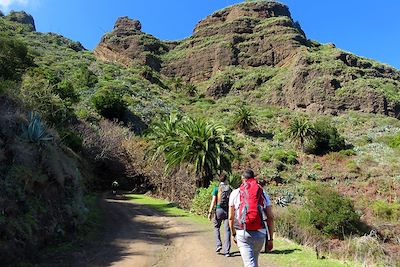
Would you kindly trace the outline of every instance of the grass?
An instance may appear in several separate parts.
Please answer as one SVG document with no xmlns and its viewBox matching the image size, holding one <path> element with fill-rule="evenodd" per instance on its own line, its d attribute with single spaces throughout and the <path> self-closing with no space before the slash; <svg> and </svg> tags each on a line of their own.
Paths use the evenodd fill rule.
<svg viewBox="0 0 400 267">
<path fill-rule="evenodd" d="M 196 215 L 184 210 L 179 208 L 173 203 L 163 200 L 158 199 L 144 195 L 134 194 L 124 195 L 130 200 L 138 204 L 145 205 L 155 210 L 163 213 L 168 216 L 184 218 L 194 222 L 204 224 L 208 222 L 206 218 Z"/>
<path fill-rule="evenodd" d="M 338 260 L 326 258 L 327 259 L 317 259 L 314 251 L 310 248 L 304 247 L 282 238 L 275 238 L 274 243 L 274 252 L 269 254 L 262 254 L 262 257 L 266 258 L 273 263 L 283 267 L 287 266 L 294 267 L 298 266 L 299 267 L 305 266 L 310 267 L 326 267 L 353 266 L 360 266 L 362 265 L 350 262 L 345 262 Z M 126 195 L 130 201 L 138 204 L 145 205 L 153 209 L 166 214 L 168 216 L 173 216 L 183 218 L 202 225 L 206 224 L 210 224 L 210 232 L 211 230 L 211 223 L 205 218 L 200 216 L 194 215 L 187 211 L 178 208 L 174 204 L 164 200 L 156 199 L 145 195 L 131 194 Z"/>
<path fill-rule="evenodd" d="M 317 267 L 356 266 L 360 266 L 362 265 L 352 262 L 345 262 L 338 260 L 326 258 L 324 259 L 317 259 L 316 254 L 311 248 L 305 247 L 294 243 L 285 239 L 279 238 L 274 240 L 274 251 L 267 255 L 263 254 L 262 257 L 268 258 L 272 262 L 277 263 L 281 266 L 301 267 L 305 266 L 310 267 Z"/>
</svg>

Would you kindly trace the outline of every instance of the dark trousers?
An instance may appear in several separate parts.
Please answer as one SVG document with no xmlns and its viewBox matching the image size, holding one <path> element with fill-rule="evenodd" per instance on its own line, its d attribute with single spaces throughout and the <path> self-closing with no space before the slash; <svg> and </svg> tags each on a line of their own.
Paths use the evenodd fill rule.
<svg viewBox="0 0 400 267">
<path fill-rule="evenodd" d="M 222 245 L 220 233 L 220 228 L 223 221 L 224 223 L 224 227 L 225 231 L 224 242 L 223 250 L 224 254 L 228 254 L 230 252 L 231 244 L 229 223 L 228 218 L 228 211 L 221 208 L 217 208 L 216 211 L 213 221 L 214 225 L 214 231 L 216 243 L 216 247 L 222 247 Z"/>
</svg>

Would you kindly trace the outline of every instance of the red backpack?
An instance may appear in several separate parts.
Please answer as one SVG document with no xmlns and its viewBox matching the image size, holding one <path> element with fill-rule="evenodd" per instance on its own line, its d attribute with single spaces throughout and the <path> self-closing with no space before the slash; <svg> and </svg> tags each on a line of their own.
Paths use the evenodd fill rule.
<svg viewBox="0 0 400 267">
<path fill-rule="evenodd" d="M 263 211 L 262 209 L 264 197 L 263 196 L 263 189 L 259 186 L 257 182 L 254 178 L 250 178 L 241 184 L 240 189 L 240 205 L 238 210 L 239 214 L 238 219 L 238 228 L 245 230 L 257 230 L 265 228 L 265 225 L 263 219 Z"/>
</svg>

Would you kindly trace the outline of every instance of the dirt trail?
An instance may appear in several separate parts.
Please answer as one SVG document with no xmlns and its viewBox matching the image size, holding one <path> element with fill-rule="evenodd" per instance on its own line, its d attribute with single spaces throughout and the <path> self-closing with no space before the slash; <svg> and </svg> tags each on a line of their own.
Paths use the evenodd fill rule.
<svg viewBox="0 0 400 267">
<path fill-rule="evenodd" d="M 232 247 L 233 256 L 228 258 L 214 252 L 214 239 L 211 225 L 202 225 L 177 217 L 166 216 L 145 206 L 123 200 L 103 199 L 101 205 L 106 217 L 106 227 L 98 241 L 83 246 L 81 250 L 70 255 L 66 255 L 62 257 L 53 259 L 47 266 L 85 266 L 148 267 L 181 267 L 185 266 L 198 267 L 216 267 L 220 266 L 239 267 L 243 266 L 240 255 L 236 246 Z M 268 266 L 261 258 L 260 267 Z"/>
</svg>

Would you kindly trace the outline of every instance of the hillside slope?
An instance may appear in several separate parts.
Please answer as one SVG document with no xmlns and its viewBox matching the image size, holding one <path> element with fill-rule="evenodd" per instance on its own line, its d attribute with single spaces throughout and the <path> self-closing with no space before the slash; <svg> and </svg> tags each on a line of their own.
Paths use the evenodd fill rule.
<svg viewBox="0 0 400 267">
<path fill-rule="evenodd" d="M 389 264 L 399 260 L 400 212 L 400 163 L 400 122 L 397 118 L 399 93 L 398 71 L 385 65 L 337 49 L 332 44 L 324 45 L 308 40 L 298 24 L 291 18 L 287 7 L 273 2 L 253 1 L 226 8 L 200 21 L 192 37 L 179 41 L 165 42 L 142 32 L 140 22 L 123 17 L 118 20 L 113 31 L 105 35 L 94 52 L 85 50 L 82 45 L 57 34 L 35 32 L 31 16 L 14 12 L 15 19 L 0 17 L 0 41 L 13 49 L 0 50 L 0 120 L 20 110 L 21 116 L 13 115 L 12 134 L 5 127 L 0 129 L 0 181 L 11 185 L 14 189 L 23 187 L 21 180 L 8 178 L 18 175 L 27 179 L 39 179 L 36 191 L 23 193 L 22 198 L 28 196 L 28 200 L 12 207 L 8 217 L 19 226 L 21 222 L 29 221 L 29 226 L 9 228 L 8 235 L 1 235 L 4 244 L 22 232 L 15 240 L 19 245 L 10 248 L 0 247 L 4 256 L 10 251 L 16 257 L 41 242 L 53 241 L 60 236 L 52 234 L 65 226 L 71 230 L 68 219 L 81 204 L 80 193 L 71 198 L 71 189 L 81 193 L 82 186 L 57 186 L 58 194 L 48 194 L 62 210 L 53 214 L 56 219 L 66 223 L 57 228 L 48 228 L 40 219 L 42 209 L 53 209 L 43 205 L 35 205 L 37 196 L 46 196 L 48 187 L 40 187 L 41 179 L 54 183 L 55 176 L 48 172 L 47 161 L 53 153 L 74 168 L 88 161 L 91 167 L 81 169 L 71 179 L 70 169 L 57 174 L 67 181 L 80 181 L 79 175 L 86 171 L 83 181 L 89 190 L 109 190 L 111 182 L 118 180 L 122 188 L 139 192 L 148 191 L 186 208 L 191 208 L 194 198 L 206 192 L 196 186 L 199 178 L 193 170 L 193 164 L 182 165 L 173 173 L 165 173 L 166 164 L 162 157 L 155 161 L 149 157 L 154 141 L 147 130 L 161 124 L 168 125 L 171 113 L 185 123 L 188 117 L 221 126 L 232 141 L 229 145 L 234 152 L 232 171 L 235 177 L 245 168 L 253 168 L 260 178 L 268 180 L 267 190 L 274 202 L 287 195 L 295 197 L 288 208 L 277 208 L 278 215 L 277 230 L 302 243 L 314 242 L 340 257 L 355 257 Z M 378 231 L 373 254 L 368 249 L 361 257 L 358 253 L 364 239 L 356 237 L 342 240 L 325 235 L 312 225 L 302 225 L 294 219 L 302 217 L 297 213 L 306 203 L 304 190 L 310 185 L 319 185 L 339 191 L 341 196 L 350 199 L 366 228 Z M 29 111 L 38 111 L 58 138 L 46 150 L 22 140 L 18 122 L 25 122 Z M 289 133 L 292 122 L 302 117 L 311 125 L 317 125 L 324 135 L 322 140 L 305 142 L 303 150 Z M 245 107 L 254 123 L 248 130 L 239 129 L 235 122 Z M 33 228 L 35 237 L 49 230 L 48 238 L 36 243 L 25 242 Z M 23 175 L 11 170 L 21 171 L 9 159 L 17 160 L 31 149 L 33 154 L 21 163 Z M 26 202 L 39 210 L 32 216 L 26 208 Z M 40 162 L 40 168 L 32 170 L 31 162 Z M 19 150 L 9 147 L 8 142 L 19 144 Z M 208 208 L 210 198 L 207 194 L 204 208 Z M 0 226 L 9 227 L 2 216 Z M 8 206 L 7 200 L 1 208 Z M 13 191 L 6 198 L 12 198 Z"/>
<path fill-rule="evenodd" d="M 400 109 L 400 100 L 398 96 L 400 85 L 400 72 L 393 68 L 368 59 L 362 58 L 336 48 L 332 44 L 324 45 L 307 39 L 299 24 L 292 19 L 288 7 L 280 3 L 268 1 L 253 1 L 232 6 L 216 12 L 198 23 L 195 28 L 191 37 L 177 42 L 164 42 L 141 31 L 141 23 L 125 17 L 118 19 L 113 30 L 105 35 L 94 52 L 96 58 L 110 62 L 118 62 L 125 65 L 144 64 L 169 77 L 181 78 L 186 81 L 196 84 L 211 78 L 214 82 L 205 86 L 208 95 L 217 98 L 244 90 L 263 91 L 263 102 L 293 109 L 333 114 L 347 110 L 359 110 L 364 112 L 398 116 Z M 257 75 L 249 74 L 257 71 Z"/>
</svg>

